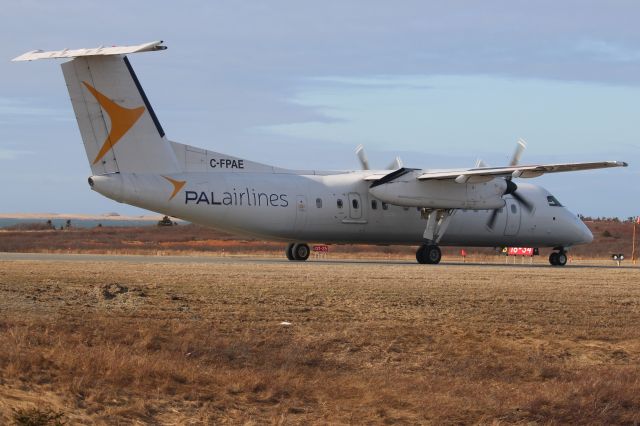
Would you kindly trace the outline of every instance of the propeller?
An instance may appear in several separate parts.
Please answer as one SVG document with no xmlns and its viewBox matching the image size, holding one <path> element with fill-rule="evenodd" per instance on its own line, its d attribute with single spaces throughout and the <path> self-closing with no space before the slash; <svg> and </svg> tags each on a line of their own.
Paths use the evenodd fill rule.
<svg viewBox="0 0 640 426">
<path fill-rule="evenodd" d="M 386 168 L 389 170 L 395 170 L 399 169 L 403 167 L 403 163 L 402 159 L 398 156 L 396 156 L 392 163 Z"/>
<path fill-rule="evenodd" d="M 360 143 L 356 148 L 355 152 L 360 162 L 363 171 L 364 170 L 370 170 L 368 159 L 364 150 L 364 146 Z"/>
<path fill-rule="evenodd" d="M 493 230 L 497 217 L 499 210 L 500 209 L 496 209 L 492 210 L 491 214 L 487 222 L 487 227 L 492 230 Z"/>
<path fill-rule="evenodd" d="M 511 176 L 505 177 L 507 188 L 503 195 L 510 195 L 530 213 L 534 210 L 534 205 L 521 195 L 517 193 L 518 186 L 513 182 Z M 516 148 L 509 164 L 511 166 L 517 166 L 523 153 L 526 148 L 526 142 L 522 139 L 517 140 Z M 499 213 L 501 209 L 493 209 L 487 223 L 487 228 L 493 229 Z M 478 163 L 483 162 L 480 159 Z"/>
<path fill-rule="evenodd" d="M 523 139 L 519 138 L 517 142 L 515 151 L 514 152 L 510 161 L 509 166 L 515 166 L 518 164 L 523 153 L 526 148 L 526 143 Z"/>
<path fill-rule="evenodd" d="M 526 142 L 521 138 L 517 139 L 516 148 L 513 154 L 509 163 L 509 166 L 515 166 L 518 164 L 523 153 L 526 148 Z M 475 164 L 475 168 L 484 168 L 489 166 L 483 159 L 478 158 Z"/>
<path fill-rule="evenodd" d="M 488 164 L 484 162 L 485 161 L 481 159 L 477 159 L 475 164 L 475 168 L 484 168 L 488 167 Z"/>
<path fill-rule="evenodd" d="M 362 170 L 370 170 L 370 165 L 366 154 L 363 145 L 359 144 L 356 148 L 355 152 L 361 165 Z M 400 157 L 396 157 L 393 161 L 388 167 L 387 170 L 397 170 L 403 167 L 403 162 Z"/>
</svg>

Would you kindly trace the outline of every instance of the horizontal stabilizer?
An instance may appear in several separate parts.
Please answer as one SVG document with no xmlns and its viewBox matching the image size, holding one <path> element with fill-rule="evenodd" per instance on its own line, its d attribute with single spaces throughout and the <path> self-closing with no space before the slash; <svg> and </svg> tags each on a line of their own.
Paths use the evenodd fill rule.
<svg viewBox="0 0 640 426">
<path fill-rule="evenodd" d="M 168 47 L 162 45 L 163 41 L 155 41 L 138 45 L 126 46 L 99 47 L 95 48 L 87 48 L 71 50 L 66 49 L 55 51 L 48 51 L 36 50 L 25 53 L 11 60 L 13 61 L 30 61 L 42 59 L 71 58 L 86 56 L 98 56 L 121 55 L 133 53 L 164 50 Z"/>
</svg>

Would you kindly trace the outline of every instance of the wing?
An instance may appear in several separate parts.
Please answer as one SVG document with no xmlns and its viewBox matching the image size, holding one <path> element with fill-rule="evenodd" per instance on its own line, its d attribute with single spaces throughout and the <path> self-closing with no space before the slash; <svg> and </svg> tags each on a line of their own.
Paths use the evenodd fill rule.
<svg viewBox="0 0 640 426">
<path fill-rule="evenodd" d="M 604 161 L 600 162 L 570 163 L 539 165 L 531 165 L 481 168 L 445 170 L 426 171 L 417 177 L 418 180 L 454 180 L 459 183 L 487 181 L 497 177 L 531 178 L 540 176 L 544 174 L 575 171 L 628 166 L 627 162 L 615 161 Z"/>
</svg>

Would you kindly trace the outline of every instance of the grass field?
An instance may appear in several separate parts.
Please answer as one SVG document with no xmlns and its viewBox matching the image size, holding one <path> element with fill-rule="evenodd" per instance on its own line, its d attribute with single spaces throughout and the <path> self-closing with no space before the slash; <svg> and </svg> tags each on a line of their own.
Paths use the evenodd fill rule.
<svg viewBox="0 0 640 426">
<path fill-rule="evenodd" d="M 410 264 L 317 262 L 293 263 L 288 262 L 184 264 L 154 263 L 151 257 L 148 263 L 0 261 L 0 423 L 7 424 L 20 412 L 62 414 L 69 424 L 85 423 L 237 424 L 367 423 L 452 424 L 483 423 L 560 423 L 637 424 L 640 420 L 640 270 L 631 268 L 547 267 L 443 265 L 432 267 Z"/>
</svg>

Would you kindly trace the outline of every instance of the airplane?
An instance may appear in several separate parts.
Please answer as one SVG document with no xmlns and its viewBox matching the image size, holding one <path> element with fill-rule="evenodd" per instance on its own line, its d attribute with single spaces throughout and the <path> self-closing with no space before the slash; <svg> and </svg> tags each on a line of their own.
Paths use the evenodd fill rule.
<svg viewBox="0 0 640 426">
<path fill-rule="evenodd" d="M 582 221 L 565 207 L 547 190 L 539 186 L 514 181 L 553 173 L 628 166 L 622 161 L 520 165 L 519 160 L 525 145 L 520 141 L 509 166 L 491 167 L 480 161 L 472 168 L 446 169 L 406 168 L 398 157 L 387 170 L 370 170 L 363 150 L 359 146 L 357 154 L 363 166 L 361 170 L 331 171 L 286 169 L 180 143 L 168 139 L 128 59 L 129 54 L 166 50 L 163 41 L 137 45 L 53 51 L 31 51 L 17 57 L 12 61 L 29 61 L 41 59 L 68 58 L 61 66 L 92 173 L 87 182 L 91 189 L 113 200 L 206 226 L 286 243 L 285 256 L 292 261 L 305 261 L 311 253 L 308 242 L 418 245 L 415 258 L 419 264 L 438 264 L 442 257 L 440 246 L 502 247 L 507 246 L 552 247 L 549 264 L 563 267 L 567 262 L 567 252 L 573 245 L 591 243 L 593 235 Z"/>
</svg>

